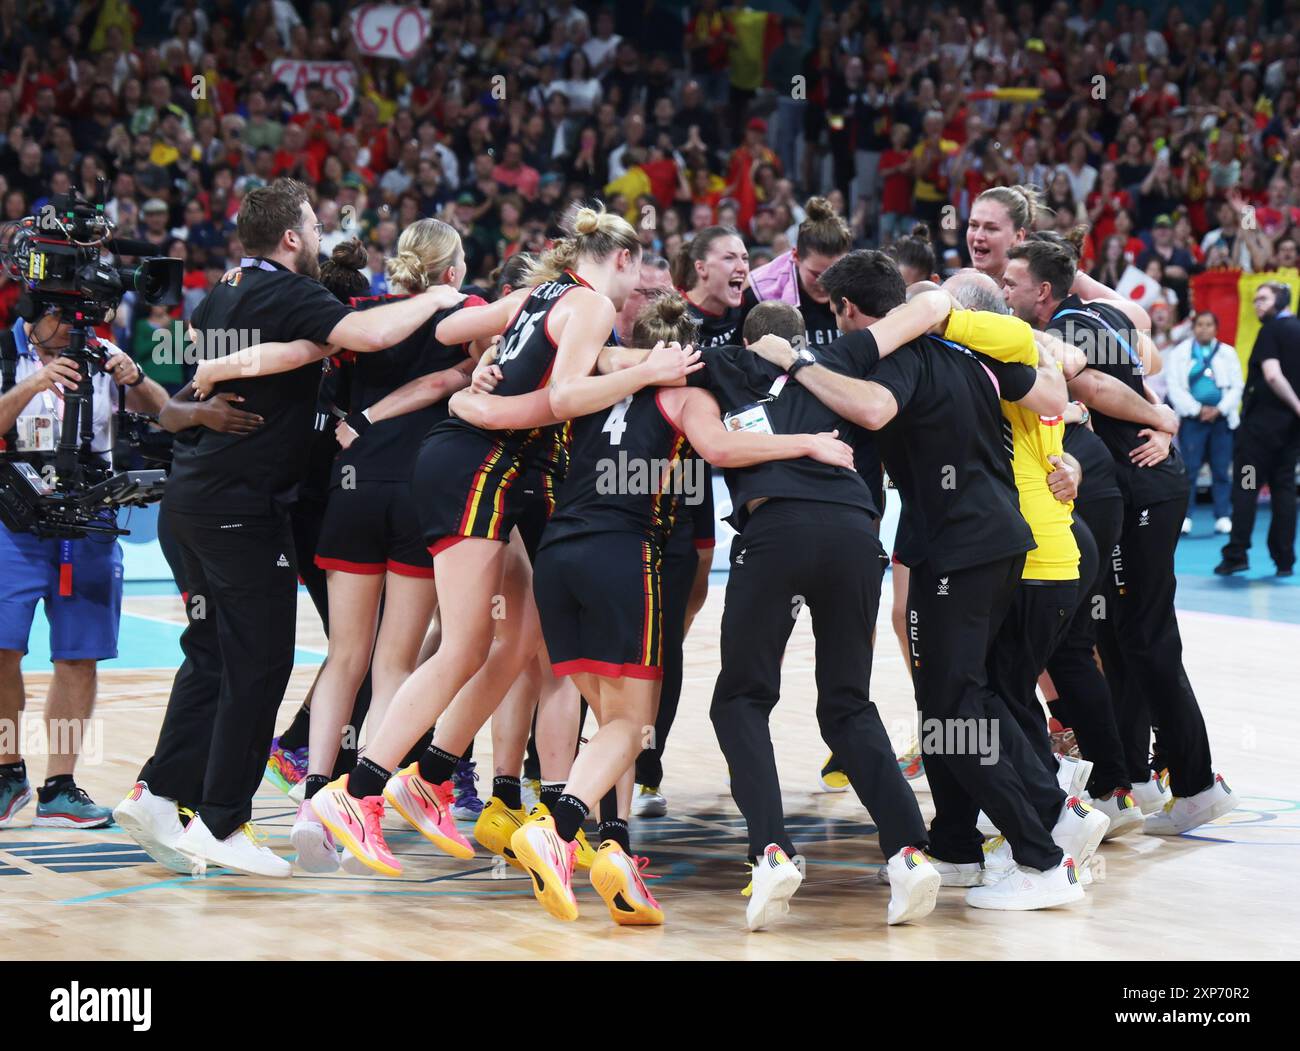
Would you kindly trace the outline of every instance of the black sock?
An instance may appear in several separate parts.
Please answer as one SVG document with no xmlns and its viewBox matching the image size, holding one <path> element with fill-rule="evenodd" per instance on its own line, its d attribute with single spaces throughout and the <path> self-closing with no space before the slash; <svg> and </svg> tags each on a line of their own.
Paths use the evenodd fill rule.
<svg viewBox="0 0 1300 1051">
<path fill-rule="evenodd" d="M 555 804 L 563 794 L 566 786 L 566 782 L 549 782 L 543 781 L 539 794 L 540 802 L 553 812 Z"/>
<path fill-rule="evenodd" d="M 459 756 L 447 752 L 431 744 L 425 752 L 418 760 L 419 774 L 426 781 L 432 784 L 441 784 L 451 779 L 452 775 L 459 760 Z"/>
<path fill-rule="evenodd" d="M 591 812 L 582 800 L 572 795 L 562 794 L 550 809 L 555 822 L 558 834 L 566 841 L 574 840 L 579 830 Z"/>
<path fill-rule="evenodd" d="M 521 781 L 519 777 L 495 776 L 493 780 L 492 795 L 502 801 L 509 809 L 516 810 L 521 809 Z"/>
<path fill-rule="evenodd" d="M 381 795 L 391 773 L 366 757 L 362 757 L 347 778 L 347 792 L 354 798 L 359 799 Z"/>
<path fill-rule="evenodd" d="M 25 760 L 20 759 L 16 762 L 11 764 L 0 764 L 0 778 L 22 781 L 26 780 L 27 774 Z"/>
<path fill-rule="evenodd" d="M 308 738 L 310 722 L 310 708 L 304 704 L 296 713 L 290 725 L 279 738 L 279 747 L 286 751 L 294 751 L 308 746 Z"/>
<path fill-rule="evenodd" d="M 48 778 L 44 784 L 37 791 L 39 803 L 50 803 L 63 788 L 71 786 L 74 782 L 73 775 L 58 775 Z"/>
<path fill-rule="evenodd" d="M 599 841 L 613 840 L 622 848 L 625 853 L 631 856 L 630 835 L 628 822 L 617 818 L 609 820 L 601 820 L 597 829 Z"/>
<path fill-rule="evenodd" d="M 598 809 L 599 822 L 603 825 L 608 822 L 615 821 L 619 819 L 616 787 L 611 787 L 601 800 Z"/>
<path fill-rule="evenodd" d="M 304 799 L 309 800 L 322 788 L 329 782 L 329 778 L 325 775 L 314 775 L 308 774 L 305 779 L 305 788 Z"/>
</svg>

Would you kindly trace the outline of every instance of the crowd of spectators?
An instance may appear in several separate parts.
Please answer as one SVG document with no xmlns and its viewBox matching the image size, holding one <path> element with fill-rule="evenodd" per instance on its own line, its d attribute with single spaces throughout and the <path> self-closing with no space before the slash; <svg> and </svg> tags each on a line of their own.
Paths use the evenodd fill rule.
<svg viewBox="0 0 1300 1051">
<path fill-rule="evenodd" d="M 213 281 L 242 257 L 233 223 L 244 193 L 282 174 L 305 180 L 315 194 L 324 250 L 353 235 L 367 244 L 372 290 L 385 290 L 383 263 L 404 226 L 420 216 L 438 215 L 463 233 L 471 282 L 482 285 L 510 254 L 542 247 L 565 200 L 599 197 L 634 221 L 648 250 L 671 257 L 702 227 L 723 222 L 742 231 L 754 266 L 790 248 L 808 194 L 826 194 L 849 221 L 858 246 L 887 244 L 924 220 L 946 270 L 966 262 L 964 228 L 973 199 L 989 186 L 1022 183 L 1041 186 L 1051 208 L 1039 222 L 1065 230 L 1087 224 L 1083 265 L 1109 284 L 1120 284 L 1131 269 L 1158 280 L 1166 342 L 1187 334 L 1189 276 L 1206 267 L 1294 268 L 1300 215 L 1300 4 L 1292 0 L 1160 5 L 1078 3 L 773 3 L 779 12 L 723 3 L 621 2 L 607 6 L 562 0 L 431 0 L 429 38 L 409 62 L 363 55 L 350 28 L 357 4 L 313 0 L 0 0 L 0 220 L 19 219 L 73 185 L 104 205 L 122 235 L 145 239 L 186 263 L 185 301 L 177 310 L 122 311 L 118 337 L 170 388 L 181 382 L 182 365 L 147 361 L 154 331 L 182 323 Z M 350 88 L 324 78 L 293 87 L 276 76 L 282 59 L 351 63 Z M 0 277 L 0 321 L 9 323 L 18 285 Z"/>
</svg>

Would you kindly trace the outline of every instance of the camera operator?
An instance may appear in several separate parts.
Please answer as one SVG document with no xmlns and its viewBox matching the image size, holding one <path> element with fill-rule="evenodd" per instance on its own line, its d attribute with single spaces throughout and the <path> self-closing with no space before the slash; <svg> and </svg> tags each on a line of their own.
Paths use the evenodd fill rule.
<svg viewBox="0 0 1300 1051">
<path fill-rule="evenodd" d="M 42 601 L 50 629 L 50 650 L 54 670 L 46 700 L 47 779 L 39 790 L 34 826 L 97 827 L 111 823 L 111 809 L 95 805 L 72 777 L 82 737 L 68 728 L 86 728 L 95 702 L 97 661 L 116 658 L 122 593 L 122 554 L 117 541 L 95 536 L 73 540 L 43 539 L 0 526 L 0 740 L 20 741 L 18 719 L 26 701 L 21 670 L 38 601 Z M 6 452 L 48 453 L 51 465 L 64 410 L 63 391 L 77 387 L 80 375 L 77 362 L 60 354 L 69 347 L 71 326 L 61 321 L 57 313 L 46 313 L 33 322 L 18 320 L 10 331 L 0 332 L 0 351 L 9 361 L 13 376 L 0 395 L 0 435 L 6 435 Z M 145 376 L 138 365 L 111 343 L 99 341 L 107 354 L 93 378 L 94 426 L 92 452 L 107 457 L 112 445 L 111 420 L 118 403 L 118 385 L 127 387 L 126 407 L 133 412 L 157 413 L 166 401 L 166 390 Z M 0 827 L 7 827 L 32 794 L 17 742 L 9 752 L 0 743 Z"/>
<path fill-rule="evenodd" d="M 195 311 L 190 323 L 205 357 L 265 342 L 312 341 L 320 350 L 291 371 L 219 384 L 220 391 L 244 396 L 243 410 L 262 418 L 258 428 L 222 433 L 199 423 L 190 384 L 169 401 L 160 417 L 164 427 L 178 432 L 161 517 L 180 547 L 189 622 L 180 642 L 186 658 L 176 676 L 154 754 L 141 771 L 137 785 L 113 813 L 118 822 L 156 861 L 181 873 L 207 864 L 259 876 L 289 876 L 290 864 L 261 845 L 251 818 L 251 801 L 264 772 L 278 709 L 292 670 L 296 627 L 297 577 L 289 510 L 307 465 L 326 344 L 350 350 L 375 351 L 404 340 L 436 312 L 464 298 L 439 286 L 362 313 L 345 306 L 318 282 L 320 227 L 302 184 L 283 178 L 244 197 L 238 218 L 238 238 L 249 258 L 216 285 Z M 182 806 L 197 812 L 183 829 L 178 815 Z"/>
</svg>

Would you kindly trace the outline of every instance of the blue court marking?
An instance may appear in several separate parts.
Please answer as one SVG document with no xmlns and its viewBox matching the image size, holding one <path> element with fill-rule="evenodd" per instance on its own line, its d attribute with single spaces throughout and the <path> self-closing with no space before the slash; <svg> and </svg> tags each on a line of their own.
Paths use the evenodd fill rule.
<svg viewBox="0 0 1300 1051">
<path fill-rule="evenodd" d="M 1300 577 L 1278 578 L 1267 548 L 1266 538 L 1271 516 L 1271 508 L 1261 504 L 1252 536 L 1249 571 L 1229 577 L 1216 577 L 1212 571 L 1221 559 L 1221 550 L 1228 537 L 1214 533 L 1212 508 L 1201 504 L 1192 511 L 1193 529 L 1191 534 L 1180 539 L 1175 561 L 1178 584 L 1176 603 L 1182 609 L 1296 624 L 1300 624 Z"/>
</svg>

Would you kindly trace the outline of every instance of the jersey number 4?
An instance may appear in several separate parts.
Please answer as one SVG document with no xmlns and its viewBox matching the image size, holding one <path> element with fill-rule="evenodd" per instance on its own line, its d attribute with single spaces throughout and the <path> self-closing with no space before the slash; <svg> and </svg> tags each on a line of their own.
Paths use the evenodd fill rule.
<svg viewBox="0 0 1300 1051">
<path fill-rule="evenodd" d="M 601 431 L 610 435 L 610 445 L 620 445 L 623 434 L 627 428 L 626 415 L 632 403 L 633 396 L 629 395 L 613 406 Z"/>
<path fill-rule="evenodd" d="M 496 364 L 503 365 L 518 356 L 531 337 L 538 323 L 542 321 L 545 316 L 545 310 L 528 314 L 519 319 L 508 336 L 496 360 Z"/>
</svg>

